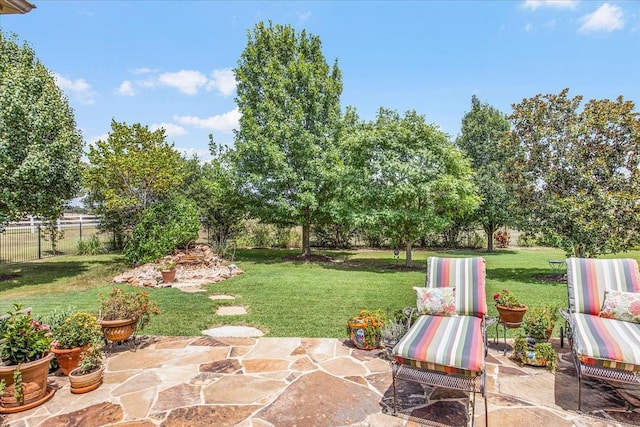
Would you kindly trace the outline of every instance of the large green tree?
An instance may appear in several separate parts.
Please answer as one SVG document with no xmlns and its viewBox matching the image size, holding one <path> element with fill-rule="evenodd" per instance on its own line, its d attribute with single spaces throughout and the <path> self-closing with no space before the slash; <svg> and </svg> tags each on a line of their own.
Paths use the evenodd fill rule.
<svg viewBox="0 0 640 427">
<path fill-rule="evenodd" d="M 412 244 L 420 237 L 432 232 L 440 232 L 450 225 L 453 218 L 477 208 L 479 200 L 472 179 L 472 171 L 467 158 L 447 137 L 437 126 L 426 123 L 425 118 L 411 110 L 401 117 L 397 112 L 381 108 L 375 122 L 364 125 L 345 136 L 344 145 L 347 171 L 345 177 L 344 198 L 351 200 L 353 212 L 360 217 L 362 225 L 378 230 L 381 234 L 395 242 L 405 246 L 407 267 L 412 266 Z"/>
<path fill-rule="evenodd" d="M 90 146 L 88 156 L 89 163 L 85 169 L 85 186 L 88 191 L 86 202 L 97 214 L 102 215 L 102 228 L 114 233 L 116 246 L 122 248 L 127 236 L 140 219 L 143 212 L 151 204 L 165 198 L 175 191 L 183 181 L 185 176 L 185 163 L 180 154 L 174 149 L 173 144 L 166 142 L 164 128 L 152 131 L 138 123 L 129 126 L 112 120 L 110 132 L 106 140 L 101 140 Z"/>
<path fill-rule="evenodd" d="M 482 200 L 477 210 L 470 217 L 482 225 L 487 237 L 487 252 L 493 252 L 493 234 L 500 227 L 507 224 L 513 216 L 510 207 L 512 199 L 507 190 L 503 172 L 505 161 L 504 152 L 500 150 L 499 143 L 509 130 L 509 122 L 506 116 L 498 110 L 488 104 L 482 102 L 474 95 L 471 100 L 471 110 L 463 116 L 461 134 L 456 141 L 457 145 L 465 151 L 471 159 L 471 164 L 475 174 L 474 179 Z"/>
<path fill-rule="evenodd" d="M 57 87 L 53 76 L 37 58 L 33 49 L 26 43 L 19 45 L 15 36 L 8 37 L 0 31 L 0 224 L 28 215 L 37 215 L 49 220 L 57 218 L 71 199 L 77 195 L 80 182 L 80 161 L 82 154 L 83 142 L 76 125 L 73 113 L 63 92 Z"/>
<path fill-rule="evenodd" d="M 622 96 L 613 101 L 607 99 L 587 101 L 582 108 L 582 96 L 568 97 L 568 88 L 557 94 L 538 95 L 513 106 L 511 137 L 504 142 L 508 161 L 508 179 L 525 220 L 524 225 L 530 231 L 548 233 L 559 237 L 562 247 L 570 254 L 580 257 L 594 257 L 600 254 L 624 251 L 639 243 L 640 217 L 640 119 L 633 102 L 624 100 Z"/>
<path fill-rule="evenodd" d="M 303 31 L 297 34 L 293 27 L 260 23 L 248 35 L 248 43 L 241 55 L 235 72 L 237 83 L 237 103 L 242 116 L 235 140 L 236 166 L 243 189 L 252 202 L 249 206 L 254 216 L 266 222 L 284 225 L 302 225 L 304 255 L 310 254 L 310 226 L 321 214 L 335 186 L 333 168 L 338 162 L 336 138 L 340 120 L 340 96 L 342 91 L 341 74 L 336 62 L 330 68 L 322 54 L 320 38 Z"/>
</svg>

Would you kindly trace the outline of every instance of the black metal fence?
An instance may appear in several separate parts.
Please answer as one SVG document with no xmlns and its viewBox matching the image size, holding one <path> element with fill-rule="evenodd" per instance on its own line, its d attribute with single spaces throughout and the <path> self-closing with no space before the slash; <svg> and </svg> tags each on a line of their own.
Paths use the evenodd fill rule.
<svg viewBox="0 0 640 427">
<path fill-rule="evenodd" d="M 80 241 L 97 236 L 104 245 L 112 239 L 110 235 L 98 233 L 99 217 L 83 215 L 61 217 L 55 224 L 47 224 L 35 218 L 7 224 L 0 234 L 0 264 L 6 264 L 27 261 L 65 254 L 77 254 L 78 245 Z"/>
</svg>

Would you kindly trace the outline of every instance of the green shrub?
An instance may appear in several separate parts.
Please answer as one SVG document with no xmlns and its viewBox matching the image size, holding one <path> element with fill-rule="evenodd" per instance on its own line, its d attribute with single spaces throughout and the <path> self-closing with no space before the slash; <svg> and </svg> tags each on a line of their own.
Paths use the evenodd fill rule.
<svg viewBox="0 0 640 427">
<path fill-rule="evenodd" d="M 97 255 L 106 253 L 107 251 L 106 247 L 102 243 L 97 235 L 93 235 L 87 239 L 79 240 L 77 244 L 77 253 L 80 255 Z"/>
<path fill-rule="evenodd" d="M 130 238 L 126 243 L 123 253 L 126 260 L 131 264 L 151 262 L 168 254 L 180 247 L 184 247 L 191 242 L 197 239 L 200 226 L 198 207 L 192 202 L 180 197 L 166 201 L 154 203 L 145 212 L 141 221 L 135 227 Z"/>
</svg>

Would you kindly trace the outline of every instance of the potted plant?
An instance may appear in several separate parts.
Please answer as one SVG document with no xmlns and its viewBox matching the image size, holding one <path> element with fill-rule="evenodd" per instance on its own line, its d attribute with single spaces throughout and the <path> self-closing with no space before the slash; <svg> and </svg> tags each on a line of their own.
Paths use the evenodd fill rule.
<svg viewBox="0 0 640 427">
<path fill-rule="evenodd" d="M 167 283 L 171 283 L 175 280 L 176 274 L 176 270 L 175 268 L 177 264 L 178 260 L 174 257 L 166 257 L 166 258 L 159 260 L 159 264 L 158 269 L 162 275 L 163 279 L 163 282 Z"/>
<path fill-rule="evenodd" d="M 108 295 L 99 294 L 100 300 L 99 323 L 102 327 L 102 331 L 106 339 L 110 341 L 121 341 L 126 339 L 133 335 L 136 330 L 142 331 L 148 323 L 152 315 L 156 315 L 160 313 L 156 302 L 151 300 L 148 292 L 144 291 L 138 291 L 126 292 L 119 288 L 115 287 Z"/>
<path fill-rule="evenodd" d="M 72 370 L 69 375 L 69 381 L 71 389 L 71 393 L 77 394 L 86 393 L 96 389 L 101 385 L 103 376 L 104 368 L 103 359 L 104 355 L 103 348 L 104 344 L 100 338 L 96 338 L 89 344 L 87 348 L 82 354 L 79 366 Z"/>
<path fill-rule="evenodd" d="M 499 321 L 509 327 L 519 327 L 522 321 L 523 317 L 527 310 L 527 306 L 519 302 L 515 294 L 504 288 L 501 293 L 496 293 L 493 297 L 495 304 L 499 314 Z"/>
<path fill-rule="evenodd" d="M 534 339 L 538 341 L 549 341 L 555 325 L 558 319 L 559 312 L 557 307 L 545 306 L 537 306 L 529 309 L 523 319 L 522 326 L 526 336 Z"/>
<path fill-rule="evenodd" d="M 61 370 L 64 375 L 68 375 L 70 371 L 77 367 L 80 361 L 81 354 L 86 350 L 91 342 L 102 337 L 102 331 L 100 326 L 97 322 L 96 316 L 83 312 L 77 312 L 66 318 L 62 323 L 53 328 L 52 331 L 54 340 L 52 344 L 51 350 L 55 355 Z"/>
<path fill-rule="evenodd" d="M 544 366 L 551 371 L 555 371 L 557 368 L 557 354 L 550 342 L 543 341 L 539 342 L 523 336 L 520 336 L 515 339 L 513 358 L 521 363 L 534 366 Z"/>
<path fill-rule="evenodd" d="M 549 341 L 555 324 L 558 319 L 558 311 L 557 307 L 545 306 L 537 306 L 528 310 L 522 322 L 522 326 L 525 336 L 521 336 L 517 338 L 514 344 L 514 358 L 524 364 L 536 366 L 545 366 L 551 370 L 555 370 L 557 366 L 557 357 L 556 352 Z"/>
<path fill-rule="evenodd" d="M 29 310 L 24 310 L 22 305 L 16 304 L 13 311 L 0 322 L 0 381 L 3 385 L 0 397 L 0 413 L 11 413 L 30 409 L 43 403 L 54 394 L 55 389 L 47 386 L 49 364 L 54 355 L 50 351 L 52 336 L 49 326 L 32 317 Z"/>
<path fill-rule="evenodd" d="M 382 337 L 382 329 L 385 324 L 385 317 L 383 312 L 379 310 L 373 311 L 361 310 L 358 315 L 350 318 L 347 323 L 347 333 L 353 343 L 357 348 L 371 350 L 379 347 Z"/>
</svg>

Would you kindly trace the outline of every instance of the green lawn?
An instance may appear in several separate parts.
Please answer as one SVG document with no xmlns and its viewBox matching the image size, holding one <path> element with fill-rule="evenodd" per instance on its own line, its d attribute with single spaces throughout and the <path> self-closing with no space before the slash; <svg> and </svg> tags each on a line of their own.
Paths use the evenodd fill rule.
<svg viewBox="0 0 640 427">
<path fill-rule="evenodd" d="M 336 262 L 309 263 L 283 260 L 288 255 L 296 255 L 300 251 L 282 250 L 238 250 L 234 262 L 246 272 L 232 279 L 207 286 L 208 293 L 186 293 L 170 288 L 149 290 L 152 297 L 158 301 L 162 314 L 152 319 L 145 333 L 156 335 L 199 335 L 201 330 L 219 324 L 239 324 L 259 327 L 271 336 L 326 337 L 345 337 L 345 321 L 362 309 L 380 309 L 391 312 L 406 306 L 415 305 L 415 294 L 412 287 L 424 285 L 425 261 L 428 256 L 484 256 L 487 263 L 487 297 L 490 314 L 497 314 L 492 302 L 492 295 L 506 288 L 516 294 L 522 302 L 531 306 L 548 304 L 566 307 L 566 285 L 536 280 L 535 276 L 552 273 L 547 259 L 565 259 L 560 249 L 520 249 L 516 250 L 501 250 L 492 254 L 473 251 L 419 251 L 414 253 L 415 270 L 404 270 L 402 259 L 396 262 L 391 251 L 326 251 Z M 15 302 L 33 307 L 35 314 L 44 314 L 58 307 L 74 306 L 79 309 L 95 312 L 98 306 L 98 293 L 111 291 L 110 279 L 127 268 L 120 256 L 111 254 L 96 256 L 64 256 L 2 267 L 0 274 L 14 274 L 18 277 L 0 282 L 0 312 L 7 312 Z M 214 312 L 222 304 L 243 304 L 250 314 L 242 316 L 218 317 Z M 236 301 L 211 301 L 208 294 L 223 293 L 236 296 Z M 640 252 L 630 252 L 618 256 L 640 259 Z"/>
</svg>

